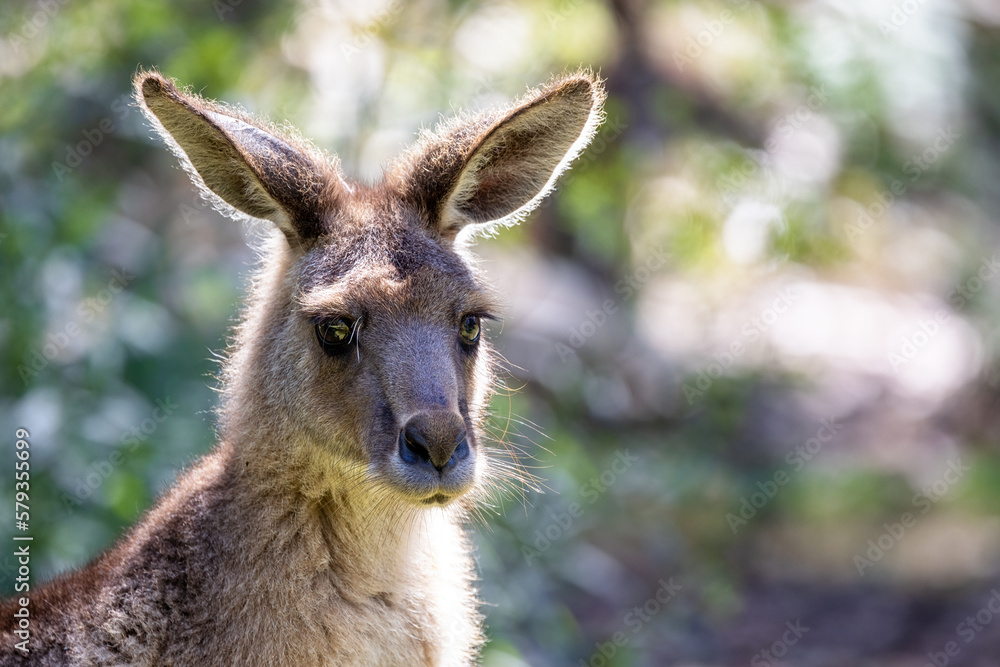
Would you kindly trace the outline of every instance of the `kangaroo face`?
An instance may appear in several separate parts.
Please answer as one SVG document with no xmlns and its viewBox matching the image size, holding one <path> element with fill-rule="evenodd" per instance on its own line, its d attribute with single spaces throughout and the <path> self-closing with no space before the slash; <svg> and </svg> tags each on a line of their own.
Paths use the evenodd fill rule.
<svg viewBox="0 0 1000 667">
<path fill-rule="evenodd" d="M 478 430 L 489 394 L 492 351 L 485 339 L 484 322 L 496 312 L 488 291 L 478 283 L 469 267 L 457 254 L 415 223 L 416 215 L 402 220 L 366 220 L 361 215 L 307 253 L 300 262 L 298 292 L 293 318 L 312 372 L 298 389 L 297 412 L 316 442 L 368 472 L 366 477 L 418 504 L 445 504 L 476 486 L 485 464 Z"/>
<path fill-rule="evenodd" d="M 234 391 L 251 392 L 256 400 L 236 404 L 267 404 L 305 444 L 275 442 L 266 462 L 247 460 L 246 465 L 285 466 L 360 496 L 373 486 L 415 505 L 446 504 L 474 489 L 491 473 L 480 434 L 496 360 L 483 335 L 483 322 L 496 313 L 488 293 L 455 246 L 461 232 L 488 230 L 518 221 L 548 193 L 558 175 L 589 141 L 601 119 L 602 87 L 589 71 L 561 77 L 508 108 L 459 118 L 420 138 L 374 185 L 348 184 L 335 161 L 305 142 L 236 110 L 179 90 L 160 74 L 142 72 L 136 78 L 136 92 L 145 112 L 210 200 L 221 210 L 272 221 L 284 237 L 284 244 L 270 253 L 277 282 L 262 287 L 264 304 L 243 324 L 229 375 L 254 378 L 252 383 L 232 383 Z M 255 415 L 241 415 L 252 430 Z"/>
</svg>

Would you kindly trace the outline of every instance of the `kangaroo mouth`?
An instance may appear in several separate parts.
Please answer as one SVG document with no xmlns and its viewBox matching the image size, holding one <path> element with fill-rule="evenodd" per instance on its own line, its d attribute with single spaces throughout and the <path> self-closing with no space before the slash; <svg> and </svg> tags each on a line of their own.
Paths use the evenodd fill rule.
<svg viewBox="0 0 1000 667">
<path fill-rule="evenodd" d="M 437 505 L 446 505 L 455 497 L 446 494 L 438 493 L 420 501 L 422 504 L 430 506 Z"/>
</svg>

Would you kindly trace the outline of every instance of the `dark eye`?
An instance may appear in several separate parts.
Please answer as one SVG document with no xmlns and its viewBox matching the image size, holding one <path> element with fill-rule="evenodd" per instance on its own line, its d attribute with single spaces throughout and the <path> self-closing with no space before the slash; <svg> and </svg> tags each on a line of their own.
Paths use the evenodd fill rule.
<svg viewBox="0 0 1000 667">
<path fill-rule="evenodd" d="M 331 356 L 342 354 L 348 350 L 353 339 L 352 330 L 352 322 L 345 318 L 330 319 L 322 320 L 315 324 L 316 335 L 324 351 Z"/>
<path fill-rule="evenodd" d="M 465 344 L 470 346 L 476 344 L 480 338 L 481 330 L 480 318 L 475 315 L 466 315 L 463 319 L 459 330 L 461 341 Z"/>
</svg>

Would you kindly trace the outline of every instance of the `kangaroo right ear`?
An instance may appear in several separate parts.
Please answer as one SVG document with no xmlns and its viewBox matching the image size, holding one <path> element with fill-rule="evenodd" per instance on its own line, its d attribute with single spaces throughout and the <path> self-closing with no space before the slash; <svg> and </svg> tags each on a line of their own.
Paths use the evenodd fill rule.
<svg viewBox="0 0 1000 667">
<path fill-rule="evenodd" d="M 191 94 L 181 93 L 174 84 L 156 72 L 140 72 L 135 78 L 135 94 L 141 108 L 167 143 L 171 145 L 194 182 L 220 198 L 232 208 L 247 215 L 272 221 L 279 227 L 293 247 L 306 243 L 322 233 L 325 215 L 334 207 L 343 182 L 336 165 L 301 141 L 266 130 L 246 115 Z"/>
</svg>

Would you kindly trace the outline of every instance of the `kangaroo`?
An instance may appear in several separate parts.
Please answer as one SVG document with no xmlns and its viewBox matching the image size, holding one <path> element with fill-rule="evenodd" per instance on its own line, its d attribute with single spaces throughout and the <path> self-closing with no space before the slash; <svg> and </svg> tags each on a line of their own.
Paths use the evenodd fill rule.
<svg viewBox="0 0 1000 667">
<path fill-rule="evenodd" d="M 518 463 L 483 431 L 499 358 L 488 342 L 482 323 L 498 316 L 496 301 L 467 250 L 473 236 L 519 221 L 550 191 L 556 178 L 588 143 L 602 119 L 603 87 L 589 70 L 560 76 L 503 109 L 456 117 L 423 135 L 372 184 L 346 181 L 337 162 L 293 133 L 180 89 L 157 71 L 140 71 L 134 81 L 136 102 L 209 200 L 232 217 L 268 220 L 274 225 L 222 371 L 219 441 L 213 451 L 190 468 L 121 541 L 90 564 L 30 591 L 29 653 L 16 648 L 15 599 L 0 605 L 0 665 L 226 666 L 467 665 L 475 662 L 484 642 L 467 521 L 498 486 L 520 484 Z"/>
</svg>

